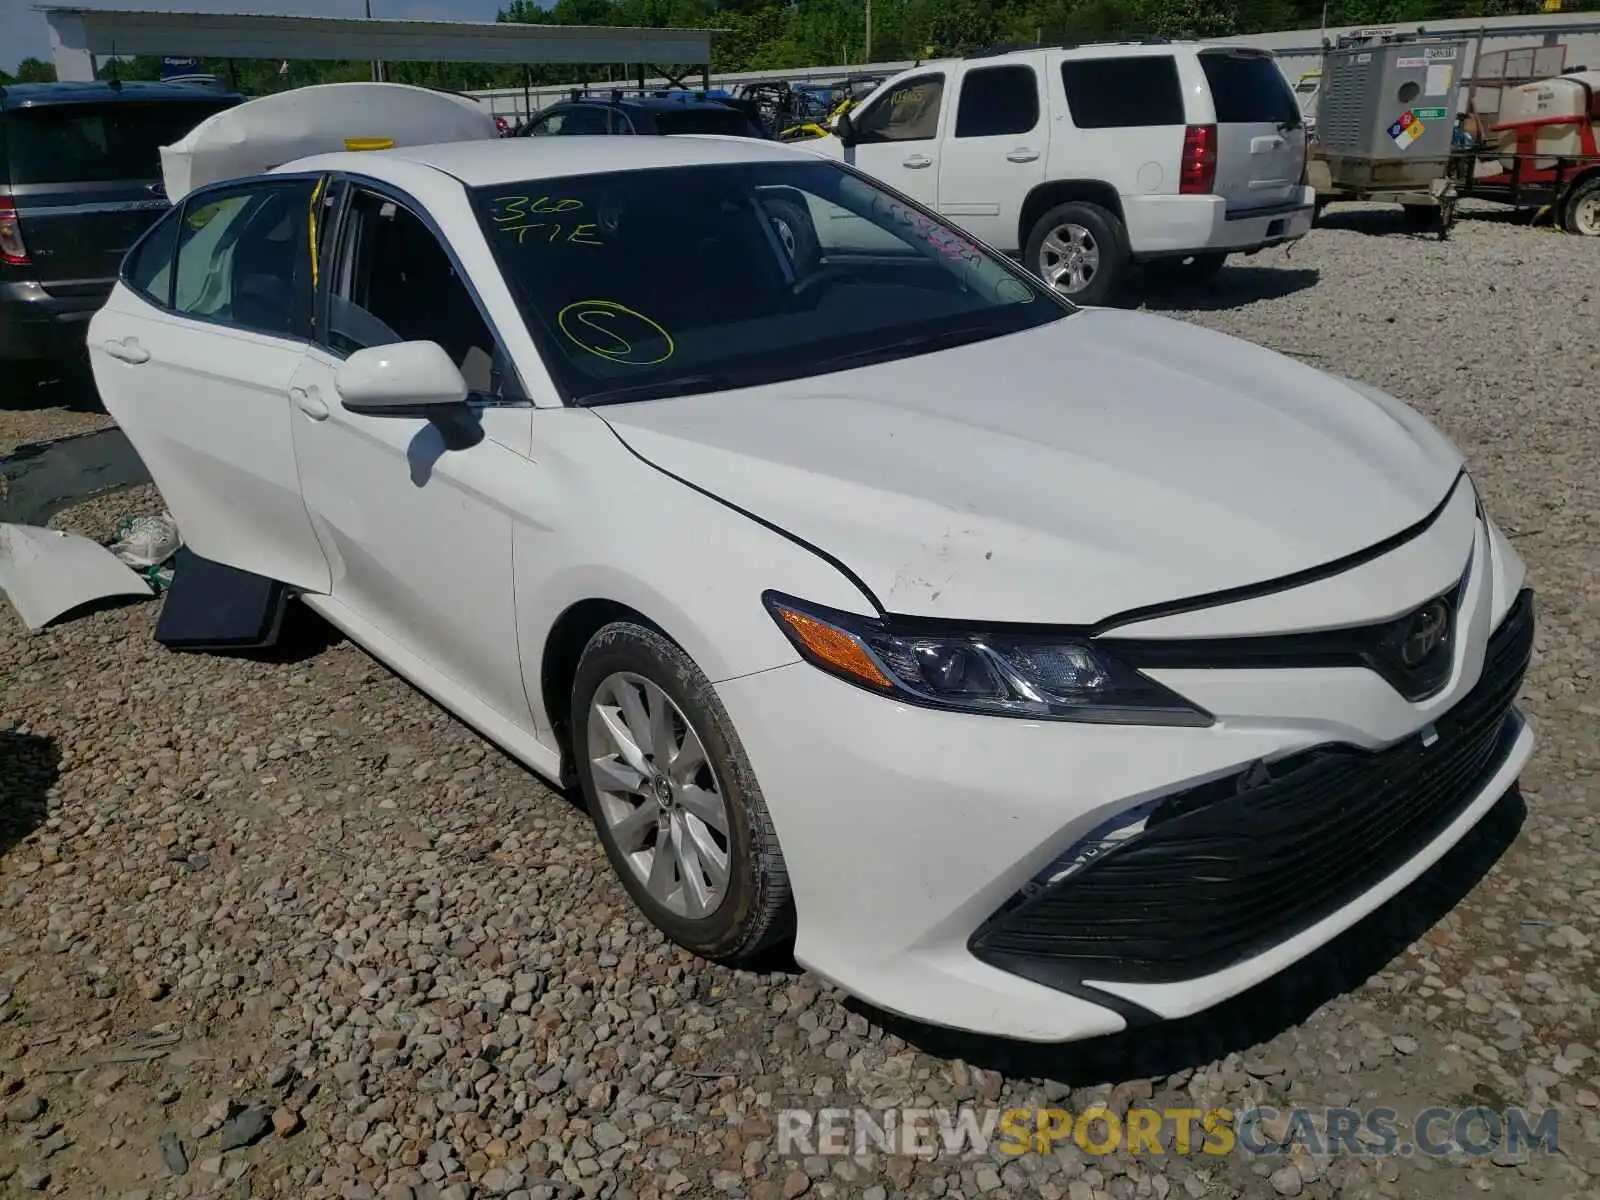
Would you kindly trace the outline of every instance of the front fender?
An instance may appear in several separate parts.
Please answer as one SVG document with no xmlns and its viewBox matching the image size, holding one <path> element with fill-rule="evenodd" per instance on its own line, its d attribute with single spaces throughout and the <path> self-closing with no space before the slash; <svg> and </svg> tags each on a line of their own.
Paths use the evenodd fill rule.
<svg viewBox="0 0 1600 1200">
<path fill-rule="evenodd" d="M 660 472 L 631 453 L 601 420 L 579 409 L 535 415 L 535 484 L 526 495 L 513 536 L 518 643 L 523 678 L 541 738 L 552 728 L 543 698 L 543 660 L 553 627 L 565 612 L 586 600 L 605 600 L 635 609 L 677 642 L 714 684 L 791 663 L 798 657 L 761 602 L 761 592 L 770 588 L 850 611 L 873 613 L 871 601 L 837 568 L 810 549 Z"/>
</svg>

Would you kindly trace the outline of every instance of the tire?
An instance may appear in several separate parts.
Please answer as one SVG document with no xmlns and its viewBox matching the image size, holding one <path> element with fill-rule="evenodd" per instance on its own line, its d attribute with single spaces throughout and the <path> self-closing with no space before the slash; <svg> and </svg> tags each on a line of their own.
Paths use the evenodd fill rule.
<svg viewBox="0 0 1600 1200">
<path fill-rule="evenodd" d="M 1562 210 L 1562 226 L 1567 232 L 1581 236 L 1592 237 L 1600 236 L 1600 176 L 1595 176 L 1580 182 L 1570 189 Z"/>
<path fill-rule="evenodd" d="M 1403 223 L 1406 230 L 1413 233 L 1435 232 L 1441 227 L 1442 213 L 1438 207 L 1431 205 L 1403 205 Z"/>
<path fill-rule="evenodd" d="M 573 686 L 571 720 L 574 760 L 585 800 L 610 864 L 640 911 L 673 941 L 701 956 L 727 963 L 748 959 L 793 935 L 794 911 L 787 870 L 768 810 L 732 722 L 705 676 L 679 648 L 657 632 L 632 622 L 615 622 L 595 633 L 580 659 Z M 671 723 L 668 741 L 679 756 L 689 748 L 691 734 L 703 749 L 703 759 L 678 781 L 674 769 L 657 775 L 654 749 L 644 750 L 659 714 Z M 626 753 L 642 760 L 648 774 L 629 767 L 613 730 L 620 724 L 624 732 L 644 730 Z M 657 851 L 657 838 L 663 847 L 688 847 L 693 858 Z M 716 875 L 718 849 L 725 864 L 719 886 Z M 718 812 L 726 829 L 716 829 Z"/>
<path fill-rule="evenodd" d="M 795 267 L 798 278 L 803 278 L 816 269 L 821 259 L 820 241 L 809 212 L 802 203 L 782 198 L 765 200 L 765 207 L 776 234 Z"/>
<path fill-rule="evenodd" d="M 1226 252 L 1205 252 L 1182 257 L 1155 259 L 1145 264 L 1145 270 L 1153 277 L 1161 281 L 1188 286 L 1203 284 L 1216 276 L 1224 265 L 1228 256 Z"/>
<path fill-rule="evenodd" d="M 1121 291 L 1130 254 L 1124 224 L 1112 213 L 1093 202 L 1071 201 L 1052 208 L 1037 220 L 1031 229 L 1024 252 L 1025 265 L 1048 284 L 1076 303 L 1093 306 L 1107 303 Z M 1070 248 L 1080 252 L 1076 259 L 1062 252 Z M 1075 286 L 1062 287 L 1062 282 L 1071 280 Z"/>
</svg>

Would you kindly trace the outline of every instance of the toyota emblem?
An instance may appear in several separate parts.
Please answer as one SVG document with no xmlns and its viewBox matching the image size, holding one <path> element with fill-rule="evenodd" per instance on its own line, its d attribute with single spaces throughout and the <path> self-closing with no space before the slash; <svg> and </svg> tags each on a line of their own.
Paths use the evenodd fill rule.
<svg viewBox="0 0 1600 1200">
<path fill-rule="evenodd" d="M 1442 600 L 1436 600 L 1413 614 L 1409 621 L 1400 649 L 1401 660 L 1407 668 L 1419 666 L 1448 638 L 1450 625 L 1450 614 L 1448 606 Z"/>
</svg>

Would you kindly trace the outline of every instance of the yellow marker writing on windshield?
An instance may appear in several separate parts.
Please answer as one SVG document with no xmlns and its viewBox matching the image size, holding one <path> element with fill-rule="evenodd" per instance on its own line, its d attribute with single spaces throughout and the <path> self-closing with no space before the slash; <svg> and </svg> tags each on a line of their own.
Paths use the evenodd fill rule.
<svg viewBox="0 0 1600 1200">
<path fill-rule="evenodd" d="M 656 365 L 669 359 L 675 352 L 675 344 L 670 334 L 659 323 L 615 301 L 593 299 L 574 302 L 561 309 L 557 316 L 558 327 L 567 338 L 584 350 L 609 361 L 638 366 Z M 639 348 L 638 344 L 658 338 L 664 342 L 666 348 L 658 352 Z"/>
</svg>

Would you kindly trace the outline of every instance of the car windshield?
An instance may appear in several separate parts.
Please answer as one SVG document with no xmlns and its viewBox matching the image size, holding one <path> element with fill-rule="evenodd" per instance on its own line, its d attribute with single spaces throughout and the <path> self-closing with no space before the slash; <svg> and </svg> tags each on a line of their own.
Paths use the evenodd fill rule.
<svg viewBox="0 0 1600 1200">
<path fill-rule="evenodd" d="M 824 374 L 1016 333 L 1065 318 L 1076 310 L 1041 283 L 916 206 L 838 164 L 796 157 L 794 162 L 770 161 L 653 169 L 577 176 L 476 189 L 474 200 L 493 251 L 560 390 L 575 404 L 600 404 L 737 388 Z"/>
<path fill-rule="evenodd" d="M 162 178 L 159 148 L 178 142 L 203 120 L 234 102 L 198 99 L 148 103 L 129 101 L 99 104 L 55 104 L 13 109 L 7 113 L 6 140 L 12 183 L 18 185 L 154 180 Z"/>
</svg>

